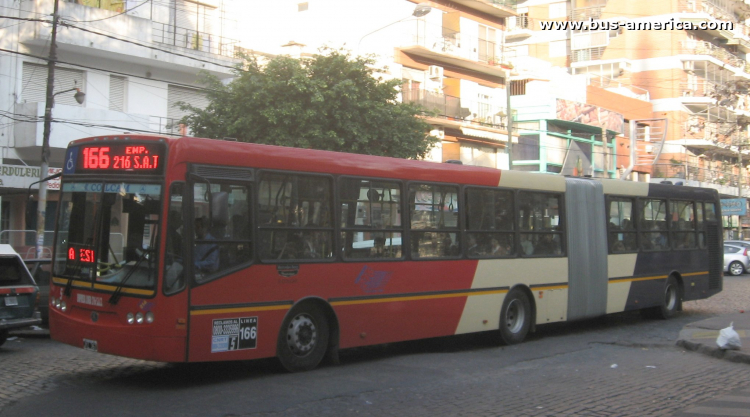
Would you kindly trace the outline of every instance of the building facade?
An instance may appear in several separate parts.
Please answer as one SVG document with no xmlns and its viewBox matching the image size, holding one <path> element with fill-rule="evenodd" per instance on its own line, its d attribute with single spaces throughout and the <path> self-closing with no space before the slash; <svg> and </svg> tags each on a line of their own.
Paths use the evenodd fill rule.
<svg viewBox="0 0 750 417">
<path fill-rule="evenodd" d="M 54 72 L 54 103 L 49 141 L 51 173 L 60 171 L 64 150 L 70 141 L 93 135 L 126 135 L 130 133 L 153 133 L 179 135 L 186 132 L 174 122 L 184 115 L 174 104 L 181 101 L 200 106 L 207 102 L 196 75 L 204 69 L 222 78 L 231 77 L 235 48 L 239 45 L 234 34 L 237 25 L 230 19 L 232 2 L 227 0 L 206 0 L 194 1 L 172 0 L 157 2 L 126 1 L 0 0 L 0 13 L 3 17 L 0 29 L 0 143 L 2 149 L 2 166 L 0 170 L 0 241 L 20 247 L 34 245 L 36 225 L 36 182 L 42 176 L 39 169 L 43 143 L 43 126 L 47 96 L 46 91 L 52 32 L 51 17 L 57 1 L 59 21 L 56 32 L 57 57 Z M 45 230 L 53 230 L 58 184 L 50 183 Z M 74 97 L 75 89 L 85 93 L 85 100 L 79 103 Z"/>
</svg>

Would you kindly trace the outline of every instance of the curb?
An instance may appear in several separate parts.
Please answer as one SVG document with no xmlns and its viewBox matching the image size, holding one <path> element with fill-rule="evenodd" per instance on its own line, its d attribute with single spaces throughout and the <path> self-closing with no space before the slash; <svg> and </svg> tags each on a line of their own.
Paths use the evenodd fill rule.
<svg viewBox="0 0 750 417">
<path fill-rule="evenodd" d="M 713 357 L 730 361 L 730 362 L 750 364 L 750 356 L 740 351 L 734 350 L 727 350 L 716 347 L 707 346 L 703 344 L 684 340 L 677 340 L 676 345 L 688 350 L 698 352 Z"/>
</svg>

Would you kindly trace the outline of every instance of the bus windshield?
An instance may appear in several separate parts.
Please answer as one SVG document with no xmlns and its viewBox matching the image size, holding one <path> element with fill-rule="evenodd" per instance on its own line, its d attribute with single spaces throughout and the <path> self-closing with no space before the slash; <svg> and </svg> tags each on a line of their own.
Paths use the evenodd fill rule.
<svg viewBox="0 0 750 417">
<path fill-rule="evenodd" d="M 157 250 L 161 203 L 161 185 L 155 184 L 119 182 L 72 182 L 63 184 L 60 201 L 54 270 L 55 276 L 141 288 L 153 288 L 156 282 L 157 270 Z"/>
</svg>

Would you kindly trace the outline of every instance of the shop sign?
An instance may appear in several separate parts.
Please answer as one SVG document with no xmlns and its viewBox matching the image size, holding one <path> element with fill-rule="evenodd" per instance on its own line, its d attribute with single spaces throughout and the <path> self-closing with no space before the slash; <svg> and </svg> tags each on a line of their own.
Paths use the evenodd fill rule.
<svg viewBox="0 0 750 417">
<path fill-rule="evenodd" d="M 40 167 L 30 166 L 21 166 L 0 164 L 0 188 L 13 188 L 28 189 L 32 183 L 39 181 L 40 177 Z M 60 177 L 48 182 L 48 189 L 53 190 L 60 190 Z M 61 168 L 49 168 L 47 176 L 53 175 L 57 173 L 61 172 Z M 37 183 L 31 188 L 35 189 L 39 187 Z"/>
<path fill-rule="evenodd" d="M 738 198 L 736 199 L 721 199 L 721 210 L 723 216 L 737 215 L 742 216 L 746 215 L 747 209 L 747 198 Z"/>
</svg>

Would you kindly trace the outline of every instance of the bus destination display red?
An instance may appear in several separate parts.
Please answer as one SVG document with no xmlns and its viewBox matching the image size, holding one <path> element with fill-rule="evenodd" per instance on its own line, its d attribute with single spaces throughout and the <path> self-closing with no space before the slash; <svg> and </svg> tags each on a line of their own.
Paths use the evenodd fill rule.
<svg viewBox="0 0 750 417">
<path fill-rule="evenodd" d="M 68 256 L 67 254 L 68 261 L 78 262 L 85 263 L 92 263 L 96 262 L 95 252 L 93 249 L 85 247 L 71 245 L 68 249 Z"/>
<path fill-rule="evenodd" d="M 82 146 L 80 152 L 77 163 L 76 171 L 125 171 L 152 172 L 161 168 L 162 160 L 161 147 L 147 144 L 138 145 L 108 144 L 109 145 L 89 146 Z"/>
</svg>

